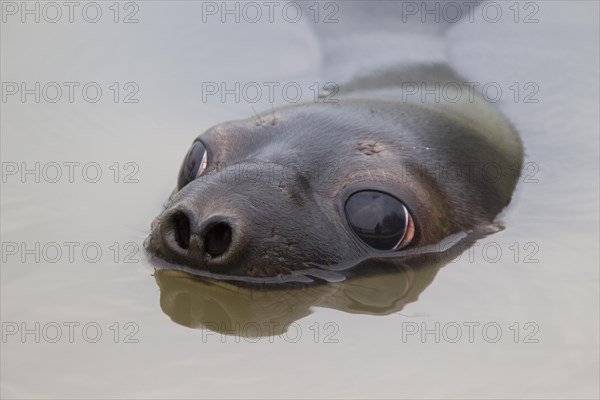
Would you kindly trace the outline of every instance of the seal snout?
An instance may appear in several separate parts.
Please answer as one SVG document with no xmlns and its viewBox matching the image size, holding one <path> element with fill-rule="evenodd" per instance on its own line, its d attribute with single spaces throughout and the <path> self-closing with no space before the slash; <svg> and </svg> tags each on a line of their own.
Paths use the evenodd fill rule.
<svg viewBox="0 0 600 400">
<path fill-rule="evenodd" d="M 201 221 L 197 220 L 193 212 L 186 208 L 179 207 L 169 211 L 162 217 L 157 231 L 153 238 L 150 247 L 157 251 L 166 259 L 200 268 L 207 267 L 213 262 L 218 264 L 232 252 L 235 222 L 230 218 L 222 215 L 215 215 Z"/>
</svg>

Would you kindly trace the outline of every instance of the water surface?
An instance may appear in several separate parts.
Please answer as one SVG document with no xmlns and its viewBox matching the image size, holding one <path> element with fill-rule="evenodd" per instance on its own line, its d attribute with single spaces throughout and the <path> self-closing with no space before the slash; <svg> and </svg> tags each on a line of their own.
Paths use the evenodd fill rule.
<svg viewBox="0 0 600 400">
<path fill-rule="evenodd" d="M 1 271 L 2 353 L 2 398 L 58 398 L 333 397 L 598 397 L 598 130 L 598 4 L 594 2 L 539 2 L 538 24 L 522 24 L 505 17 L 497 25 L 481 20 L 429 29 L 419 24 L 398 24 L 402 29 L 361 33 L 352 23 L 351 13 L 340 4 L 339 24 L 320 31 L 307 22 L 222 23 L 217 18 L 202 22 L 200 2 L 139 2 L 138 24 L 114 23 L 106 2 L 101 22 L 22 23 L 14 18 L 2 24 L 2 82 L 58 82 L 97 83 L 104 91 L 98 103 L 86 101 L 78 88 L 72 103 L 65 96 L 55 103 L 13 96 L 2 102 L 1 134 L 3 173 L 14 166 L 32 169 L 40 162 L 40 178 L 8 174 L 3 180 L 1 197 L 3 258 Z M 454 262 L 417 271 L 402 269 L 386 279 L 376 277 L 301 291 L 248 292 L 224 284 L 212 285 L 155 272 L 140 248 L 154 218 L 174 186 L 180 162 L 194 137 L 217 122 L 250 116 L 253 111 L 245 101 L 202 100 L 202 82 L 299 82 L 306 88 L 371 64 L 413 59 L 445 59 L 462 74 L 477 82 L 496 82 L 507 92 L 498 104 L 522 135 L 526 151 L 526 174 L 521 178 L 512 204 L 499 218 L 505 230 L 484 238 Z M 224 332 L 238 321 L 247 334 L 267 315 L 292 328 L 249 338 Z M 515 82 L 537 84 L 536 102 L 514 101 L 508 88 Z M 224 322 L 225 329 L 202 327 L 205 320 Z M 137 89 L 137 103 L 124 103 L 124 96 Z M 373 50 L 365 55 L 341 57 L 354 49 Z M 271 107 L 265 96 L 254 106 L 258 111 Z M 365 31 L 379 25 L 364 17 Z M 60 165 L 61 178 L 54 184 L 56 165 Z M 71 183 L 68 174 L 70 161 L 74 171 Z M 22 327 L 34 331 L 22 337 Z M 120 90 L 116 103 L 114 82 Z M 70 341 L 68 324 L 75 330 Z"/>
</svg>

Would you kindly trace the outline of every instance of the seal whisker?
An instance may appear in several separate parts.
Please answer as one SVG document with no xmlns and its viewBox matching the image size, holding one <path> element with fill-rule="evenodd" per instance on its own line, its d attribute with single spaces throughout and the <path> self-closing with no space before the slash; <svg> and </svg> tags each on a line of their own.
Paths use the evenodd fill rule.
<svg viewBox="0 0 600 400">
<path fill-rule="evenodd" d="M 257 119 L 256 125 L 258 126 L 263 124 L 263 121 L 259 114 L 259 112 L 258 114 L 253 106 L 254 105 L 250 105 L 251 108 L 255 114 Z"/>
<path fill-rule="evenodd" d="M 275 104 L 271 103 L 271 107 L 272 115 L 271 125 L 275 125 L 277 121 L 277 119 L 275 113 L 274 105 Z"/>
</svg>

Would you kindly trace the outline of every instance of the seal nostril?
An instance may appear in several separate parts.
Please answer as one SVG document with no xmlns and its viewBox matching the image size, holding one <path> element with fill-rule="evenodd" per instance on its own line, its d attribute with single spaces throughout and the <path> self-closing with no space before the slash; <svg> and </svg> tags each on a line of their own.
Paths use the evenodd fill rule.
<svg viewBox="0 0 600 400">
<path fill-rule="evenodd" d="M 190 223 L 188 217 L 182 212 L 178 212 L 173 215 L 174 232 L 175 240 L 180 247 L 187 250 L 189 248 L 190 238 Z"/>
<path fill-rule="evenodd" d="M 216 257 L 221 255 L 225 253 L 228 249 L 231 243 L 232 235 L 232 231 L 231 227 L 227 224 L 223 223 L 218 223 L 211 227 L 206 233 L 204 241 L 204 245 L 206 253 L 212 257 Z"/>
</svg>

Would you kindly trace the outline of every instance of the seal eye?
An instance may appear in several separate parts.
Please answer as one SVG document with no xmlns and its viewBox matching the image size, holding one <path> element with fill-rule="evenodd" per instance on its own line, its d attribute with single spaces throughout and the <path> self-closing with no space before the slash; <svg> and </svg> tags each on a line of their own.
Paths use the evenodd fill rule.
<svg viewBox="0 0 600 400">
<path fill-rule="evenodd" d="M 187 153 L 179 172 L 178 181 L 178 190 L 181 190 L 185 186 L 202 174 L 206 167 L 207 163 L 207 152 L 205 146 L 199 141 L 195 141 L 194 143 Z"/>
<path fill-rule="evenodd" d="M 375 191 L 361 191 L 350 195 L 345 204 L 345 214 L 352 229 L 361 240 L 373 248 L 380 250 L 393 250 L 401 248 L 410 243 L 414 236 L 414 224 L 412 218 L 404 204 L 394 197 L 386 193 Z"/>
</svg>

